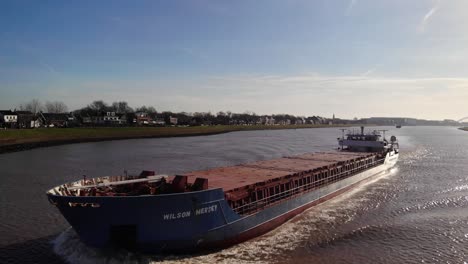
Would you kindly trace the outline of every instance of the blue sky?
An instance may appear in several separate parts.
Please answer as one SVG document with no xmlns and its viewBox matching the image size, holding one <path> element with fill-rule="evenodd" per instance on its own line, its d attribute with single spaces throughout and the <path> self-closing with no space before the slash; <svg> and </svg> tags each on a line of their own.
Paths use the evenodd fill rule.
<svg viewBox="0 0 468 264">
<path fill-rule="evenodd" d="M 359 0 L 327 1 L 119 1 L 5 1 L 0 1 L 0 108 L 13 108 L 32 99 L 64 101 L 71 109 L 82 107 L 94 100 L 102 99 L 108 102 L 124 100 L 133 106 L 151 105 L 160 110 L 196 112 L 223 111 L 243 112 L 247 110 L 262 114 L 288 113 L 299 115 L 316 115 L 331 116 L 334 112 L 338 117 L 403 116 L 436 119 L 452 118 L 457 119 L 468 115 L 468 75 L 467 1 L 363 1 Z"/>
</svg>

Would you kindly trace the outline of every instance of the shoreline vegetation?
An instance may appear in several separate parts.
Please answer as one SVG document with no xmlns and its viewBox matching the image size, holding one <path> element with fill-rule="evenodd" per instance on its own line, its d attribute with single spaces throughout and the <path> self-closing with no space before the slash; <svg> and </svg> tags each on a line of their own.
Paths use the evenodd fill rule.
<svg viewBox="0 0 468 264">
<path fill-rule="evenodd" d="M 152 138 L 196 136 L 210 135 L 240 131 L 267 130 L 298 129 L 328 127 L 348 127 L 357 125 L 340 125 L 335 125 L 239 125 L 196 126 L 190 127 L 117 127 L 69 128 L 50 128 L 28 129 L 16 129 L 0 130 L 0 153 L 6 153 L 27 150 L 36 148 L 78 143 L 117 140 L 133 139 Z"/>
</svg>

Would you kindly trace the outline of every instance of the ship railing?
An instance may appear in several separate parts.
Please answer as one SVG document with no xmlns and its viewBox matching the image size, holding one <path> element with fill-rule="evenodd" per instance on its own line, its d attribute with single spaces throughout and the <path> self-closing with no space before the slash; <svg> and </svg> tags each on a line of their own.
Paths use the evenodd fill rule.
<svg viewBox="0 0 468 264">
<path fill-rule="evenodd" d="M 161 179 L 166 177 L 166 175 L 158 175 L 156 176 L 152 176 L 145 178 L 139 178 L 129 179 L 118 181 L 112 181 L 104 182 L 88 185 L 72 187 L 68 188 L 70 190 L 74 190 L 85 189 L 103 187 L 110 186 L 123 185 L 132 183 L 151 182 L 160 181 Z"/>
<path fill-rule="evenodd" d="M 282 192 L 277 193 L 250 203 L 245 204 L 232 208 L 235 212 L 241 215 L 246 215 L 251 214 L 260 210 L 278 203 L 282 201 L 291 199 L 296 197 L 303 193 L 312 191 L 330 184 L 334 183 L 351 176 L 356 174 L 367 169 L 378 166 L 384 162 L 385 158 L 379 159 L 367 164 L 362 165 L 352 169 L 326 177 L 317 181 L 312 181 L 312 182 L 291 188 Z"/>
<path fill-rule="evenodd" d="M 142 183 L 146 182 L 150 183 L 159 182 L 164 178 L 167 178 L 168 176 L 164 174 L 158 175 L 153 175 L 142 178 L 141 176 L 108 176 L 86 179 L 81 180 L 74 182 L 64 184 L 50 190 L 49 192 L 56 195 L 65 196 L 86 196 L 89 190 L 94 189 L 99 189 L 117 186 L 118 185 L 125 185 L 135 183 Z M 84 191 L 85 195 L 82 195 Z"/>
</svg>

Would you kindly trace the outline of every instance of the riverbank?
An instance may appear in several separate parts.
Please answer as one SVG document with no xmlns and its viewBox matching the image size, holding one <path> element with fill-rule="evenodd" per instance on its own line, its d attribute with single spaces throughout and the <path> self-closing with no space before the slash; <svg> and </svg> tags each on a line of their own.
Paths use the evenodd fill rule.
<svg viewBox="0 0 468 264">
<path fill-rule="evenodd" d="M 209 135 L 239 131 L 259 130 L 294 129 L 326 127 L 339 127 L 347 125 L 284 125 L 274 126 L 256 125 L 254 126 L 208 126 L 186 127 L 133 127 L 105 128 L 44 128 L 38 129 L 0 130 L 0 153 L 6 153 L 27 150 L 35 148 L 77 143 L 91 142 L 113 140 L 148 138 L 176 137 L 191 136 Z"/>
</svg>

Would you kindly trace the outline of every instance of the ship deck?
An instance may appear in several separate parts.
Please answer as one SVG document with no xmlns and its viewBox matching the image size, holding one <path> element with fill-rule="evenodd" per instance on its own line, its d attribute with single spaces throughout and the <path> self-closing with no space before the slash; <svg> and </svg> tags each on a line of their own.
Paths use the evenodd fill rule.
<svg viewBox="0 0 468 264">
<path fill-rule="evenodd" d="M 189 183 L 194 183 L 196 178 L 203 178 L 208 179 L 208 189 L 221 188 L 226 192 L 258 183 L 268 182 L 274 180 L 286 177 L 310 172 L 315 170 L 328 168 L 346 162 L 350 162 L 376 155 L 375 153 L 359 152 L 318 152 L 286 157 L 270 160 L 261 161 L 233 166 L 217 168 L 199 171 L 195 171 L 183 174 L 187 177 Z"/>
<path fill-rule="evenodd" d="M 278 181 L 285 182 L 296 176 L 310 175 L 318 171 L 332 170 L 340 166 L 371 158 L 378 155 L 377 153 L 336 151 L 338 152 L 324 152 L 312 153 L 261 161 L 238 165 L 191 172 L 175 176 L 157 175 L 152 171 L 144 171 L 138 176 L 110 176 L 87 179 L 61 185 L 47 191 L 56 195 L 75 196 L 130 196 L 149 195 L 161 193 L 173 193 L 222 188 L 225 193 L 229 193 L 231 199 L 237 199 L 248 195 L 249 190 L 254 190 L 256 186 L 275 185 Z M 203 184 L 196 184 L 201 179 Z M 164 187 L 168 182 L 170 187 Z"/>
</svg>

